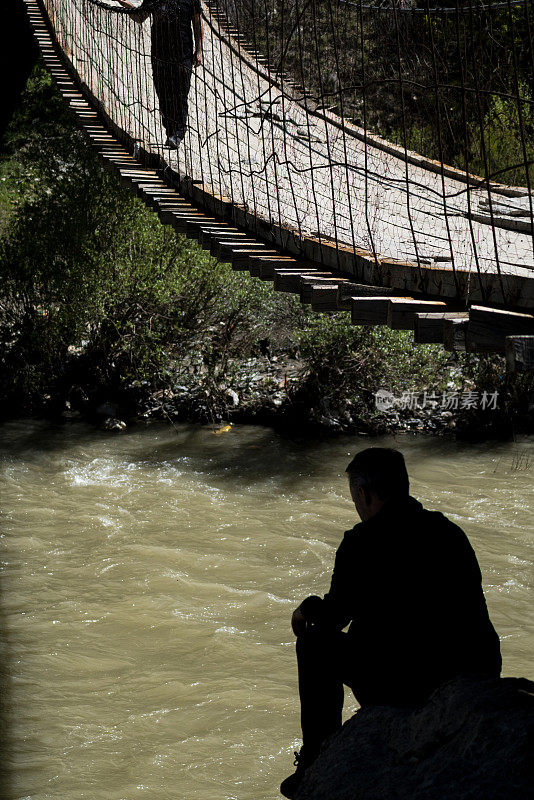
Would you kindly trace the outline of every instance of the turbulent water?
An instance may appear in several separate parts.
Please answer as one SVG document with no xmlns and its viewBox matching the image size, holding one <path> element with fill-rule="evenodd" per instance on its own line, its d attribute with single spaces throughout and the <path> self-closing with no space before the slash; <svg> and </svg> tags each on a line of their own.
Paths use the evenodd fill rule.
<svg viewBox="0 0 534 800">
<path fill-rule="evenodd" d="M 371 440 L 360 437 L 302 443 L 282 438 L 266 428 L 238 427 L 220 435 L 200 427 L 152 427 L 116 436 L 97 432 L 82 425 L 55 428 L 45 424 L 22 422 L 1 427 L 2 619 L 7 649 L 4 660 L 9 676 L 3 709 L 5 798 L 118 800 L 178 798 L 205 800 L 276 800 L 279 781 L 292 771 L 292 750 L 299 746 L 294 643 L 289 624 L 291 611 L 306 594 L 326 592 L 335 551 L 344 530 L 358 521 L 347 492 L 344 470 L 351 456 Z M 466 530 L 479 556 L 490 613 L 502 640 L 505 675 L 532 675 L 534 574 L 533 570 L 534 444 L 464 445 L 424 438 L 397 437 L 373 442 L 402 448 L 412 477 L 411 492 L 430 508 L 441 510 Z M 355 706 L 348 696 L 347 714 Z"/>
</svg>

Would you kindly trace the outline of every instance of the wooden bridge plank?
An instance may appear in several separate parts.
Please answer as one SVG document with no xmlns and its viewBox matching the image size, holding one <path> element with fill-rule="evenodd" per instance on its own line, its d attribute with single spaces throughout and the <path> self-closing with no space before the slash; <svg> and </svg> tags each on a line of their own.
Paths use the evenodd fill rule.
<svg viewBox="0 0 534 800">
<path fill-rule="evenodd" d="M 351 320 L 353 324 L 362 325 L 387 325 L 388 321 L 388 311 L 391 298 L 388 294 L 387 296 L 359 297 L 351 297 Z"/>
<path fill-rule="evenodd" d="M 353 296 L 364 297 L 395 295 L 396 291 L 392 288 L 356 283 L 349 281 L 339 284 L 337 292 L 338 297 L 337 300 L 338 308 L 344 310 L 351 310 L 351 299 Z"/>
<path fill-rule="evenodd" d="M 505 352 L 505 341 L 507 336 L 528 335 L 534 335 L 534 316 L 532 315 L 474 305 L 469 308 L 469 322 L 467 330 L 466 345 L 468 351 L 486 352 L 490 351 Z"/>
<path fill-rule="evenodd" d="M 422 313 L 415 313 L 415 320 L 414 341 L 417 343 L 436 343 L 443 344 L 444 330 L 443 324 L 445 319 L 468 319 L 468 312 L 442 312 L 432 313 L 424 312 Z"/>
<path fill-rule="evenodd" d="M 282 265 L 286 264 L 289 269 L 294 262 L 294 259 L 283 257 L 276 249 L 272 249 L 269 253 L 258 258 L 256 255 L 252 256 L 249 260 L 249 271 L 252 277 L 261 278 L 261 269 L 262 261 L 271 265 L 274 261 L 278 265 Z M 270 279 L 270 280 L 274 280 L 274 270 Z"/>
<path fill-rule="evenodd" d="M 313 273 L 310 275 L 303 275 L 301 282 L 300 297 L 301 303 L 313 305 L 314 295 L 317 306 L 321 307 L 320 310 L 337 310 L 337 305 L 333 308 L 327 308 L 328 304 L 327 296 L 323 292 L 333 291 L 337 302 L 337 292 L 339 284 L 346 279 L 339 278 L 332 274 L 318 275 Z"/>
<path fill-rule="evenodd" d="M 255 254 L 250 256 L 250 267 L 251 273 L 262 280 L 274 281 L 274 269 L 289 265 L 297 265 L 300 263 L 292 257 L 287 257 L 274 250 L 269 254 Z"/>
<path fill-rule="evenodd" d="M 534 370 L 534 335 L 520 335 L 518 336 L 507 336 L 505 342 L 505 349 L 507 365 L 508 369 L 512 372 L 518 372 L 530 370 Z"/>
<path fill-rule="evenodd" d="M 318 268 L 305 270 L 301 267 L 292 269 L 280 268 L 274 270 L 274 288 L 279 291 L 296 293 L 300 295 L 301 288 L 304 279 L 319 279 L 323 277 L 328 277 L 329 273 L 321 270 Z"/>
<path fill-rule="evenodd" d="M 248 267 L 248 258 L 250 254 L 263 253 L 266 249 L 264 244 L 260 242 L 255 242 L 254 240 L 243 237 L 241 241 L 233 239 L 227 239 L 223 238 L 219 242 L 215 242 L 211 250 L 212 255 L 223 261 L 229 261 L 234 267 L 243 269 Z"/>
<path fill-rule="evenodd" d="M 441 301 L 436 301 L 420 300 L 412 298 L 399 298 L 393 297 L 389 300 L 387 323 L 392 329 L 401 330 L 413 330 L 415 326 L 415 313 L 427 311 L 438 311 L 446 309 L 446 304 Z"/>
<path fill-rule="evenodd" d="M 339 292 L 341 281 L 334 279 L 332 280 L 327 280 L 322 283 L 314 283 L 311 287 L 311 296 L 310 300 L 313 311 L 339 311 Z"/>
<path fill-rule="evenodd" d="M 199 244 L 205 249 L 210 250 L 214 248 L 214 254 L 219 243 L 226 239 L 235 241 L 242 240 L 250 240 L 250 236 L 247 232 L 241 231 L 237 228 L 229 224 L 219 220 L 215 220 L 212 224 L 208 224 L 200 226 L 198 233 Z"/>
<path fill-rule="evenodd" d="M 195 223 L 195 221 L 202 222 L 205 216 L 202 212 L 196 212 L 188 211 L 184 212 L 174 211 L 165 211 L 158 213 L 161 223 L 170 225 L 179 233 L 187 234 L 188 226 Z"/>
</svg>

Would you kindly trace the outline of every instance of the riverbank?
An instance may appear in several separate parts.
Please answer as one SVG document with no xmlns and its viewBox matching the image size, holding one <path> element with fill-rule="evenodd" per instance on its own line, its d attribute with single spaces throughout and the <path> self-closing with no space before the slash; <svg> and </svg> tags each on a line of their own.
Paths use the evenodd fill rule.
<svg viewBox="0 0 534 800">
<path fill-rule="evenodd" d="M 85 421 L 105 431 L 118 432 L 154 421 L 161 421 L 171 424 L 187 422 L 209 424 L 217 432 L 225 432 L 232 424 L 258 424 L 303 435 L 380 435 L 414 433 L 466 439 L 509 438 L 533 432 L 530 413 L 503 418 L 500 411 L 499 391 L 478 390 L 459 367 L 452 364 L 447 367 L 448 381 L 445 388 L 402 389 L 397 394 L 381 387 L 373 393 L 370 389 L 353 399 L 347 396 L 329 397 L 327 385 L 322 389 L 306 361 L 297 354 L 267 355 L 230 361 L 227 366 L 227 380 L 214 381 L 207 368 L 194 354 L 176 364 L 165 388 L 156 388 L 148 381 L 134 381 L 114 391 L 102 386 L 84 384 L 76 356 L 70 364 L 71 378 L 69 390 L 53 395 L 43 395 L 40 414 L 51 419 L 67 421 Z"/>
<path fill-rule="evenodd" d="M 503 357 L 445 353 L 439 345 L 414 345 L 411 332 L 351 325 L 348 313 L 315 314 L 294 296 L 274 292 L 271 285 L 216 261 L 194 243 L 174 233 L 100 165 L 55 90 L 47 73 L 38 64 L 30 77 L 19 108 L 4 137 L 0 169 L 0 256 L 4 278 L 0 291 L 0 418 L 28 416 L 69 420 L 84 419 L 115 432 L 145 420 L 207 423 L 220 427 L 233 422 L 257 423 L 304 432 L 381 434 L 407 431 L 475 438 L 507 438 L 534 431 L 534 375 L 507 375 Z"/>
</svg>

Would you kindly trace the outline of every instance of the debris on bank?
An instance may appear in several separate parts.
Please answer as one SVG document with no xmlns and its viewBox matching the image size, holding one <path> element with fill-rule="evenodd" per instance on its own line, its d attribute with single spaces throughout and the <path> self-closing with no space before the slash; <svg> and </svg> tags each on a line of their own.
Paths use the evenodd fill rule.
<svg viewBox="0 0 534 800">
<path fill-rule="evenodd" d="M 410 387 L 393 393 L 386 389 L 375 392 L 363 388 L 359 396 L 348 397 L 341 391 L 332 393 L 332 387 L 318 385 L 316 376 L 308 372 L 306 363 L 294 353 L 286 356 L 264 355 L 227 362 L 224 374 L 211 372 L 194 354 L 179 363 L 170 364 L 164 388 L 159 388 L 149 380 L 136 380 L 115 389 L 94 385 L 77 369 L 74 355 L 70 381 L 54 396 L 48 396 L 43 403 L 43 414 L 72 422 L 84 419 L 104 431 L 119 433 L 134 425 L 160 420 L 170 423 L 190 422 L 212 425 L 215 432 L 227 431 L 228 424 L 261 424 L 294 432 L 330 435 L 340 434 L 381 435 L 424 434 L 460 438 L 505 438 L 510 435 L 511 419 L 501 412 L 496 397 L 487 392 L 478 392 L 457 367 L 450 366 L 446 386 L 416 390 Z M 531 409 L 524 420 L 516 418 L 526 433 L 534 431 L 533 415 Z"/>
<path fill-rule="evenodd" d="M 66 421 L 87 420 L 102 430 L 117 433 L 133 425 L 158 420 L 169 422 L 198 422 L 214 426 L 214 433 L 227 432 L 229 423 L 262 424 L 305 432 L 311 430 L 328 434 L 349 434 L 382 435 L 388 433 L 420 433 L 454 435 L 456 426 L 455 414 L 451 411 L 414 403 L 382 410 L 377 405 L 377 397 L 370 391 L 361 398 L 338 397 L 334 403 L 323 397 L 318 386 L 310 387 L 305 363 L 295 357 L 287 358 L 264 356 L 238 360 L 229 364 L 224 378 L 212 376 L 205 367 L 192 360 L 175 366 L 175 380 L 162 389 L 155 388 L 149 381 L 135 381 L 115 391 L 78 384 L 72 385 L 63 397 L 49 398 L 48 411 L 53 416 L 60 416 Z"/>
</svg>

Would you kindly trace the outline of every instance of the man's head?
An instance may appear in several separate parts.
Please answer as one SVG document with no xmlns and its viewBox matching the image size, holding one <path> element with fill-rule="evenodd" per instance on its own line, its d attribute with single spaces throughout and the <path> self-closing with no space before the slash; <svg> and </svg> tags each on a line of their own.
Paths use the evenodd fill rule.
<svg viewBox="0 0 534 800">
<path fill-rule="evenodd" d="M 360 451 L 349 464 L 346 470 L 348 474 L 351 496 L 355 504 L 357 512 L 363 521 L 373 517 L 387 501 L 409 496 L 409 480 L 403 455 L 400 451 L 389 448 L 372 447 Z"/>
</svg>

